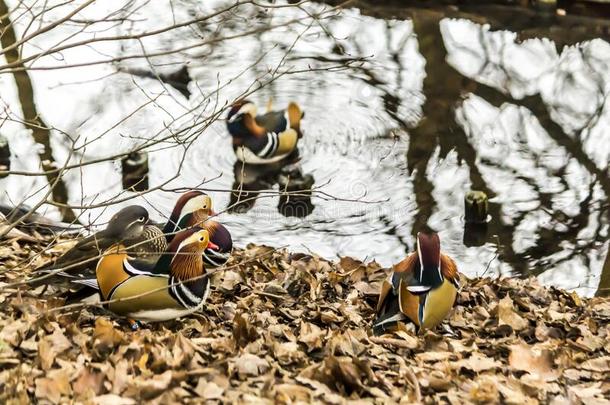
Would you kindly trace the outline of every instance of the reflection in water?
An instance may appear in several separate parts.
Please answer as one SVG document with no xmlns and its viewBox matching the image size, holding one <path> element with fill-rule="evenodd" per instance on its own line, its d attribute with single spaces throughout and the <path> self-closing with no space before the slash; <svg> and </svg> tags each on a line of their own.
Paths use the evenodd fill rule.
<svg viewBox="0 0 610 405">
<path fill-rule="evenodd" d="M 219 105 L 239 97 L 238 92 L 278 68 L 304 72 L 284 75 L 248 98 L 264 104 L 271 97 L 278 106 L 297 99 L 307 113 L 298 169 L 252 167 L 237 163 L 224 121 L 208 127 L 187 150 L 176 148 L 150 152 L 150 187 L 172 180 L 167 188 L 196 186 L 206 179 L 217 206 L 229 207 L 238 202 L 235 212 L 222 214 L 238 245 L 254 242 L 320 252 L 323 256 L 349 255 L 390 265 L 413 248 L 415 232 L 427 225 L 439 231 L 443 246 L 467 275 L 491 274 L 539 275 L 541 281 L 592 295 L 601 283 L 599 278 L 607 252 L 610 181 L 607 169 L 610 158 L 610 112 L 607 94 L 610 82 L 610 44 L 601 39 L 575 44 L 534 20 L 497 17 L 506 27 L 525 32 L 495 31 L 466 19 L 448 19 L 444 11 L 377 7 L 374 18 L 352 8 L 309 27 L 293 25 L 251 37 L 216 43 L 200 52 L 214 57 L 202 59 L 200 54 L 183 54 L 192 81 L 188 103 L 176 92 L 157 98 L 156 104 L 116 124 L 128 112 L 151 100 L 147 95 L 171 91 L 150 79 L 118 74 L 98 80 L 103 72 L 89 71 L 91 83 L 80 85 L 76 95 L 68 73 L 53 71 L 36 78 L 39 107 L 48 122 L 69 132 L 92 133 L 116 125 L 108 134 L 92 143 L 83 158 L 91 159 L 110 151 L 129 149 L 139 139 L 163 130 L 165 121 L 191 108 L 197 115 L 206 113 L 202 97 L 218 90 Z M 160 51 L 220 31 L 227 36 L 258 26 L 276 25 L 302 15 L 299 10 L 281 7 L 265 14 L 255 7 L 244 7 L 236 17 L 199 26 L 200 32 L 185 31 L 178 37 L 151 38 L 147 46 Z M 121 189 L 120 176 L 110 163 L 69 172 L 67 179 L 73 202 L 90 202 L 116 195 Z M 134 21 L 160 26 L 186 16 L 207 12 L 216 2 L 185 1 L 169 13 L 160 12 L 159 5 L 142 7 L 134 13 Z M 489 196 L 489 221 L 485 232 L 464 233 L 463 195 L 469 190 L 481 190 Z M 318 199 L 315 192 L 296 193 L 306 201 L 289 213 L 294 196 L 260 198 L 265 190 L 299 189 L 310 190 L 315 176 L 317 188 L 339 199 Z M 170 209 L 174 195 L 157 191 L 139 202 Z M 11 176 L 3 181 L 12 200 L 17 200 L 28 191 Z M 16 133 L 7 133 L 18 154 L 27 150 Z M 552 40 L 531 39 L 520 42 L 516 36 L 552 35 Z M 175 61 L 158 56 L 153 62 L 163 67 Z M 123 52 L 137 52 L 139 45 L 126 43 Z M 67 148 L 56 133 L 57 147 Z M 596 32 L 591 26 L 577 32 Z M 134 64 L 122 70 L 142 68 Z M 179 168 L 182 175 L 171 180 Z M 52 100 L 67 100 L 60 106 Z"/>
<path fill-rule="evenodd" d="M 299 163 L 299 153 L 296 149 L 291 155 L 276 163 L 264 164 L 249 164 L 238 161 L 234 163 L 234 172 L 235 180 L 233 186 L 228 208 L 228 212 L 245 214 L 253 207 L 261 191 L 271 189 L 276 185 L 281 193 L 279 198 L 278 210 L 283 216 L 303 218 L 308 216 L 314 209 L 311 199 L 311 192 L 314 182 L 313 176 L 309 174 L 304 174 Z"/>
</svg>

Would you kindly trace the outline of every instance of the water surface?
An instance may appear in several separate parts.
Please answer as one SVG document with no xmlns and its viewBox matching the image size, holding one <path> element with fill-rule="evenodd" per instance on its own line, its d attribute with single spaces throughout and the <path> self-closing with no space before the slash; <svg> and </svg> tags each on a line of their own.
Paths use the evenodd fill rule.
<svg viewBox="0 0 610 405">
<path fill-rule="evenodd" d="M 71 138 L 91 143 L 71 159 L 75 162 L 92 160 L 130 149 L 146 140 L 196 125 L 181 138 L 182 144 L 166 141 L 150 149 L 150 185 L 164 188 L 135 199 L 159 217 L 169 212 L 178 189 L 204 184 L 239 246 L 250 242 L 287 247 L 294 251 L 312 251 L 330 258 L 346 255 L 392 265 L 414 248 L 414 234 L 426 224 L 439 231 L 444 250 L 456 259 L 462 271 L 469 275 L 538 275 L 543 282 L 592 295 L 597 288 L 607 250 L 610 140 L 608 102 L 610 43 L 597 39 L 565 47 L 548 39 L 517 40 L 517 32 L 495 30 L 466 19 L 454 19 L 423 11 L 410 18 L 377 18 L 353 8 L 314 22 L 308 19 L 269 31 L 164 56 L 151 57 L 148 62 L 128 60 L 114 65 L 97 65 L 73 69 L 31 72 L 38 110 L 54 131 L 52 142 L 57 161 L 66 160 Z M 278 109 L 294 99 L 306 110 L 298 171 L 314 178 L 314 192 L 304 218 L 284 215 L 277 193 L 262 194 L 247 211 L 227 213 L 235 183 L 236 160 L 222 119 L 204 128 L 202 118 L 259 83 L 268 82 L 250 97 L 263 108 L 270 99 Z M 287 8 L 264 11 L 248 6 L 227 17 L 143 40 L 100 44 L 63 53 L 61 59 L 41 58 L 39 66 L 79 63 L 108 56 L 169 49 L 196 43 L 202 37 L 225 36 L 306 16 L 303 11 Z M 120 165 L 115 162 L 87 166 L 66 174 L 71 204 L 87 207 L 98 202 L 132 195 L 121 191 Z M 181 1 L 172 6 L 146 4 L 132 15 L 134 23 L 103 27 L 115 33 L 147 30 L 198 15 L 226 3 Z M 469 189 L 484 190 L 490 197 L 490 222 L 485 234 L 464 236 L 463 195 Z M 13 169 L 37 171 L 39 163 L 31 151 L 36 147 L 18 122 L 5 122 L 1 128 L 13 144 Z M 44 178 L 13 176 L 0 181 L 3 202 L 27 199 L 31 204 L 43 194 Z M 186 63 L 193 82 L 189 83 L 190 99 L 157 81 L 117 71 L 135 69 L 171 72 Z M 130 200 L 107 209 L 86 209 L 81 220 L 100 223 Z M 14 85 L 10 75 L 0 75 L 4 103 L 17 111 Z M 70 27 L 61 27 L 36 41 L 42 48 L 70 32 Z M 264 181 L 263 190 L 280 190 L 276 181 Z M 308 12 L 317 12 L 327 5 L 306 5 Z M 92 14 L 112 6 L 95 4 Z"/>
</svg>

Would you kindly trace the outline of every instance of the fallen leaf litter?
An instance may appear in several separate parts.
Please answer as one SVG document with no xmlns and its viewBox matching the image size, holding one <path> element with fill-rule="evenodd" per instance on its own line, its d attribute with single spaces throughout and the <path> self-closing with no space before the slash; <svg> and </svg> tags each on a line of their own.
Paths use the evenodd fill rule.
<svg viewBox="0 0 610 405">
<path fill-rule="evenodd" d="M 49 310 L 63 305 L 56 291 L 47 291 L 41 296 L 25 287 L 0 290 L 0 401 L 4 403 L 55 403 L 134 404 L 145 400 L 157 403 L 199 402 L 242 403 L 408 403 L 419 402 L 536 404 L 541 403 L 604 404 L 610 396 L 610 299 L 598 298 L 586 299 L 559 289 L 542 287 L 535 279 L 464 279 L 457 305 L 449 318 L 439 328 L 416 335 L 405 330 L 382 336 L 369 335 L 379 288 L 388 271 L 374 262 L 365 263 L 346 257 L 334 263 L 313 255 L 295 254 L 259 245 L 237 250 L 226 271 L 213 274 L 214 291 L 204 312 L 178 321 L 146 325 L 138 331 L 131 331 L 126 322 L 92 306 L 71 312 Z M 17 281 L 30 268 L 49 258 L 40 258 L 26 268 L 21 264 L 37 254 L 36 246 L 13 243 L 1 247 L 0 286 Z"/>
</svg>

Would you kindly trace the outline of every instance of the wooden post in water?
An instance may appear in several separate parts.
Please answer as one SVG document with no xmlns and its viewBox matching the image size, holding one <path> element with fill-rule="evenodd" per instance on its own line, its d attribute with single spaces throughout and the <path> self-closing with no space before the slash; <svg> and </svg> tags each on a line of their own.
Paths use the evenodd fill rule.
<svg viewBox="0 0 610 405">
<path fill-rule="evenodd" d="M 487 236 L 487 223 L 489 207 L 488 206 L 488 197 L 485 192 L 472 190 L 466 193 L 464 197 L 464 218 L 465 224 L 463 242 L 466 246 L 480 246 L 485 243 Z"/>
<path fill-rule="evenodd" d="M 8 173 L 1 173 L 5 171 L 8 172 L 10 169 L 10 149 L 8 139 L 4 136 L 0 134 L 0 178 L 4 178 L 8 176 Z"/>
<path fill-rule="evenodd" d="M 610 297 L 610 245 L 609 245 L 607 254 L 605 262 L 604 262 L 600 276 L 600 280 L 597 291 L 596 290 L 595 296 L 602 297 Z"/>
<path fill-rule="evenodd" d="M 122 184 L 124 190 L 139 192 L 147 190 L 149 186 L 148 179 L 149 166 L 148 165 L 148 156 L 146 152 L 134 152 L 129 154 L 121 160 L 122 172 Z"/>
<path fill-rule="evenodd" d="M 486 224 L 488 215 L 488 198 L 485 192 L 481 191 L 473 191 L 475 190 L 466 192 L 464 199 L 465 209 L 465 222 L 468 224 Z"/>
</svg>

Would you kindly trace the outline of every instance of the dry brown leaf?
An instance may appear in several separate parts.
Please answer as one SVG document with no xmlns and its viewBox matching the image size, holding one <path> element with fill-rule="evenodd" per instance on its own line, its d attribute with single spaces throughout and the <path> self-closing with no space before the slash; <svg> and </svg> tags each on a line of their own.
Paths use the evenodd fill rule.
<svg viewBox="0 0 610 405">
<path fill-rule="evenodd" d="M 601 388 L 601 383 L 589 383 L 573 386 L 568 387 L 568 392 L 571 404 L 596 405 L 608 404 L 610 401 L 606 398 L 604 398 L 602 389 Z"/>
<path fill-rule="evenodd" d="M 135 388 L 140 396 L 145 399 L 150 399 L 155 397 L 159 395 L 168 389 L 172 381 L 172 371 L 169 370 L 159 375 L 155 375 L 151 378 L 141 377 L 133 380 L 133 388 Z"/>
<path fill-rule="evenodd" d="M 182 333 L 178 333 L 173 347 L 171 360 L 170 360 L 172 368 L 180 368 L 188 365 L 195 353 L 195 347 L 192 342 L 184 337 Z"/>
<path fill-rule="evenodd" d="M 233 324 L 233 336 L 236 343 L 239 347 L 245 347 L 249 343 L 253 341 L 258 337 L 258 333 L 256 329 L 250 322 L 244 314 L 240 314 L 235 316 Z"/>
<path fill-rule="evenodd" d="M 48 400 L 53 403 L 59 403 L 62 397 L 63 396 L 67 396 L 71 394 L 70 382 L 68 373 L 64 370 L 51 370 L 46 377 L 36 379 L 35 384 L 36 388 L 35 393 L 36 397 L 42 400 Z"/>
<path fill-rule="evenodd" d="M 259 357 L 255 355 L 249 353 L 245 353 L 235 360 L 236 364 L 237 372 L 241 378 L 245 378 L 249 376 L 257 376 L 265 372 L 269 369 L 269 364 L 266 360 Z"/>
<path fill-rule="evenodd" d="M 310 352 L 317 349 L 321 349 L 323 346 L 323 339 L 327 333 L 316 325 L 311 323 L 302 321 L 301 323 L 298 341 L 305 344 L 307 346 L 308 352 Z"/>
<path fill-rule="evenodd" d="M 59 327 L 56 327 L 53 334 L 45 337 L 39 342 L 38 347 L 39 356 L 41 363 L 41 368 L 44 370 L 49 370 L 52 366 L 57 355 L 72 347 L 72 344 L 66 337 Z"/>
<path fill-rule="evenodd" d="M 229 270 L 222 273 L 222 281 L 218 287 L 226 292 L 230 292 L 234 290 L 238 284 L 242 283 L 243 279 L 241 275 L 235 271 Z"/>
<path fill-rule="evenodd" d="M 394 334 L 400 337 L 405 343 L 408 348 L 412 349 L 416 349 L 420 345 L 420 341 L 417 337 L 406 331 L 402 330 L 398 330 L 394 332 Z"/>
<path fill-rule="evenodd" d="M 114 372 L 111 380 L 112 382 L 112 387 L 111 392 L 114 394 L 121 394 L 128 385 L 130 383 L 130 379 L 128 375 L 128 371 L 129 365 L 128 361 L 124 359 L 120 359 L 114 368 Z"/>
<path fill-rule="evenodd" d="M 93 371 L 86 367 L 84 367 L 81 371 L 76 379 L 72 384 L 72 388 L 75 394 L 79 396 L 84 396 L 91 393 L 97 395 L 101 393 L 103 389 L 104 375 L 99 372 Z"/>
<path fill-rule="evenodd" d="M 92 399 L 92 402 L 96 405 L 132 405 L 137 403 L 134 399 L 126 398 L 113 394 L 107 394 L 105 395 L 98 396 Z"/>
<path fill-rule="evenodd" d="M 281 343 L 275 342 L 273 348 L 275 356 L 279 363 L 284 366 L 302 361 L 306 357 L 302 351 L 300 350 L 299 345 L 295 342 L 289 342 Z"/>
<path fill-rule="evenodd" d="M 225 389 L 219 386 L 214 382 L 209 382 L 202 378 L 199 381 L 196 388 L 195 387 L 195 392 L 201 397 L 207 400 L 222 399 L 223 394 Z"/>
<path fill-rule="evenodd" d="M 494 377 L 485 375 L 480 377 L 475 380 L 473 385 L 469 392 L 471 400 L 476 403 L 499 403 L 498 381 Z"/>
<path fill-rule="evenodd" d="M 283 404 L 302 403 L 311 403 L 312 391 L 306 387 L 300 385 L 292 384 L 280 384 L 273 387 L 273 391 L 275 392 L 274 399 L 277 403 Z"/>
<path fill-rule="evenodd" d="M 522 343 L 510 346 L 509 364 L 514 369 L 524 371 L 541 378 L 546 381 L 552 381 L 557 378 L 557 374 L 556 370 L 553 370 L 553 362 L 552 353 L 546 349 L 531 346 Z"/>
<path fill-rule="evenodd" d="M 338 388 L 342 388 L 346 390 L 348 394 L 362 386 L 360 369 L 349 359 L 332 356 L 328 356 L 324 362 L 323 371 L 326 375 L 330 376 L 333 383 L 337 385 Z"/>
<path fill-rule="evenodd" d="M 114 328 L 113 323 L 105 318 L 97 318 L 95 322 L 94 337 L 96 340 L 95 345 L 97 349 L 103 351 L 114 348 L 122 342 L 124 338 L 124 336 L 122 332 Z"/>
<path fill-rule="evenodd" d="M 456 354 L 449 352 L 422 352 L 424 353 L 419 353 L 415 356 L 417 360 L 425 362 L 430 362 L 443 361 L 456 358 Z"/>
<path fill-rule="evenodd" d="M 503 403 L 511 405 L 535 405 L 539 403 L 537 399 L 531 398 L 524 393 L 520 385 L 517 381 L 513 380 L 506 383 L 498 383 L 497 387 L 499 391 L 503 398 Z"/>
<path fill-rule="evenodd" d="M 604 356 L 599 358 L 589 359 L 580 364 L 579 368 L 592 371 L 610 373 L 610 356 Z"/>
<path fill-rule="evenodd" d="M 23 338 L 29 330 L 29 325 L 26 321 L 22 320 L 12 320 L 11 322 L 7 322 L 0 330 L 0 340 L 8 343 L 15 347 L 19 346 Z"/>
<path fill-rule="evenodd" d="M 503 365 L 494 359 L 477 352 L 475 352 L 469 358 L 460 360 L 451 364 L 452 368 L 458 369 L 465 368 L 473 371 L 477 373 L 488 370 L 499 368 Z"/>
<path fill-rule="evenodd" d="M 499 325 L 507 325 L 511 326 L 513 330 L 520 331 L 524 329 L 529 325 L 528 321 L 520 316 L 514 308 L 513 301 L 508 294 L 504 298 L 499 301 L 497 309 L 498 311 L 498 317 Z"/>
</svg>

